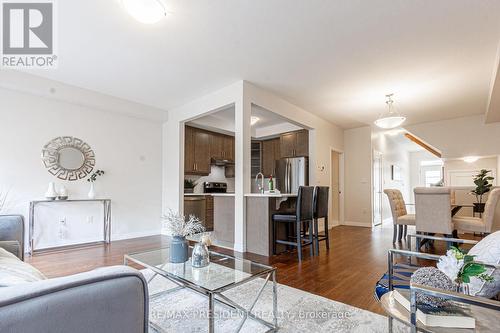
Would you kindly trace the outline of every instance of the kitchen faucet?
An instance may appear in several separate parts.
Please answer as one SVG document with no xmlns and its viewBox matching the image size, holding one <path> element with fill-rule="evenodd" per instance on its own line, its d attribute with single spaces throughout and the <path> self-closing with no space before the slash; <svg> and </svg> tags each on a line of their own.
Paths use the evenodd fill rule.
<svg viewBox="0 0 500 333">
<path fill-rule="evenodd" d="M 265 178 L 263 174 L 263 173 L 260 172 L 256 175 L 255 180 L 255 181 L 258 186 L 260 193 L 264 193 L 264 178 Z M 258 183 L 258 179 L 260 175 L 261 177 L 261 184 Z"/>
</svg>

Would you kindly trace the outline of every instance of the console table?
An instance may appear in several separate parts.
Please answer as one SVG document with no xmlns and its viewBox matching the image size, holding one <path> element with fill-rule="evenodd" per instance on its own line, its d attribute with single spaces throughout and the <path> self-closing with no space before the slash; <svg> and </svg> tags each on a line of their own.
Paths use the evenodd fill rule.
<svg viewBox="0 0 500 333">
<path fill-rule="evenodd" d="M 62 248 L 79 246 L 86 245 L 94 243 L 104 243 L 108 244 L 110 242 L 111 230 L 111 199 L 70 199 L 68 200 L 35 200 L 30 202 L 29 213 L 29 235 L 30 249 L 29 249 L 31 256 L 36 250 L 34 244 L 35 216 L 35 209 L 37 205 L 42 203 L 47 204 L 76 203 L 75 204 L 81 203 L 98 202 L 102 203 L 103 207 L 103 215 L 104 219 L 103 223 L 104 227 L 102 240 L 97 242 L 87 242 L 69 245 L 63 245 L 43 250 L 61 249 Z"/>
</svg>

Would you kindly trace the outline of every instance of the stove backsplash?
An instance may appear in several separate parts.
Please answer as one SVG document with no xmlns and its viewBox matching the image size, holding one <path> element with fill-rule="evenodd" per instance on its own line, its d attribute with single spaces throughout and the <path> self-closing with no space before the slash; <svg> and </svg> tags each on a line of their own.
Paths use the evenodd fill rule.
<svg viewBox="0 0 500 333">
<path fill-rule="evenodd" d="M 223 182 L 227 183 L 227 192 L 235 192 L 235 178 L 225 178 L 225 168 L 213 165 L 211 167 L 211 173 L 207 176 L 186 175 L 184 179 L 190 179 L 195 180 L 197 184 L 194 189 L 194 193 L 203 193 L 203 182 Z"/>
</svg>

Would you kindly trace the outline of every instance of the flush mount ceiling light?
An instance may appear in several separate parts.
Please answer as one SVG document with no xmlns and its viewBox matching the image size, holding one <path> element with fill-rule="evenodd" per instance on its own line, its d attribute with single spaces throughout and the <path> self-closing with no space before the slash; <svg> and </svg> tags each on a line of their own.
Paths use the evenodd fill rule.
<svg viewBox="0 0 500 333">
<path fill-rule="evenodd" d="M 403 116 L 398 113 L 398 112 L 394 110 L 393 104 L 394 102 L 392 98 L 393 94 L 389 94 L 385 96 L 387 97 L 386 103 L 388 108 L 387 112 L 381 114 L 378 119 L 373 123 L 377 126 L 384 129 L 390 129 L 398 127 L 407 119 Z"/>
<path fill-rule="evenodd" d="M 475 156 L 468 156 L 463 158 L 463 161 L 467 163 L 473 163 L 477 161 L 478 159 L 479 161 L 479 157 Z"/>
<path fill-rule="evenodd" d="M 166 16 L 166 10 L 164 4 L 159 0 L 122 0 L 122 4 L 125 9 L 133 18 L 142 23 L 147 24 L 153 24 L 159 21 Z"/>
<path fill-rule="evenodd" d="M 251 124 L 252 126 L 256 124 L 260 119 L 260 118 L 255 116 L 251 116 Z"/>
</svg>

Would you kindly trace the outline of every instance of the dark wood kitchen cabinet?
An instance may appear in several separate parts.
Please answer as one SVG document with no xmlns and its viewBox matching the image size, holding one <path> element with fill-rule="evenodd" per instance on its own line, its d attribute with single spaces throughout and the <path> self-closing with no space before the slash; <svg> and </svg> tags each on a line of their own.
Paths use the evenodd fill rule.
<svg viewBox="0 0 500 333">
<path fill-rule="evenodd" d="M 280 158 L 297 157 L 309 156 L 308 146 L 309 148 L 309 132 L 306 130 L 301 130 L 282 134 L 280 137 Z"/>
<path fill-rule="evenodd" d="M 214 199 L 212 196 L 208 195 L 207 197 L 206 195 L 206 207 L 204 225 L 206 231 L 213 231 L 214 229 Z"/>
<path fill-rule="evenodd" d="M 234 160 L 234 137 L 226 135 L 215 133 L 210 133 L 210 157 L 216 159 L 221 159 Z"/>
<path fill-rule="evenodd" d="M 210 136 L 209 132 L 199 129 L 187 126 L 185 128 L 185 149 L 184 153 L 185 157 L 185 174 L 204 175 L 208 175 L 210 172 Z"/>
<path fill-rule="evenodd" d="M 235 138 L 231 136 L 224 136 L 223 141 L 223 145 L 224 159 L 226 159 L 234 161 L 235 157 Z"/>
<path fill-rule="evenodd" d="M 262 166 L 261 171 L 267 178 L 271 175 L 276 176 L 276 160 L 280 160 L 280 138 L 273 139 L 262 141 Z"/>
</svg>

